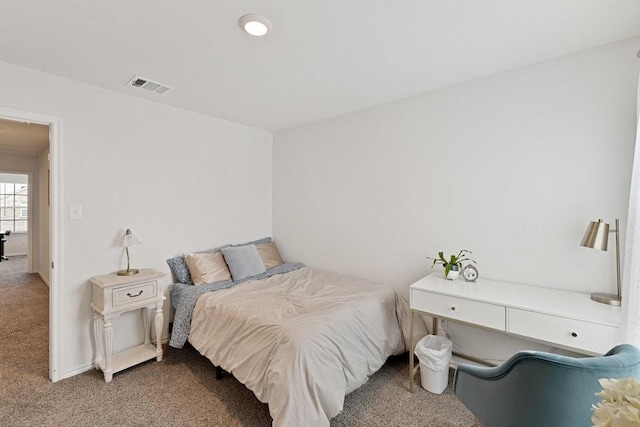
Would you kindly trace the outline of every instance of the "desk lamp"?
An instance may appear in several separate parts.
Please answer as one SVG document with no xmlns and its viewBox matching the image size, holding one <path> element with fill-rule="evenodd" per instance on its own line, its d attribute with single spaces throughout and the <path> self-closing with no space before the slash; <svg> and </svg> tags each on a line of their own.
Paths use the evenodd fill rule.
<svg viewBox="0 0 640 427">
<path fill-rule="evenodd" d="M 600 250 L 607 251 L 609 234 L 615 232 L 616 240 L 616 256 L 617 278 L 617 295 L 605 293 L 591 293 L 591 299 L 601 303 L 617 306 L 621 306 L 621 286 L 620 263 L 619 225 L 619 220 L 615 219 L 615 229 L 610 229 L 609 224 L 600 219 L 597 221 L 591 221 L 581 242 L 581 246 Z"/>
<path fill-rule="evenodd" d="M 127 258 L 127 269 L 118 271 L 117 275 L 121 276 L 125 276 L 134 275 L 139 273 L 139 269 L 130 269 L 130 262 L 129 247 L 135 245 L 142 244 L 131 231 L 130 229 L 127 229 L 124 236 L 123 241 L 123 246 L 125 247 Z"/>
</svg>

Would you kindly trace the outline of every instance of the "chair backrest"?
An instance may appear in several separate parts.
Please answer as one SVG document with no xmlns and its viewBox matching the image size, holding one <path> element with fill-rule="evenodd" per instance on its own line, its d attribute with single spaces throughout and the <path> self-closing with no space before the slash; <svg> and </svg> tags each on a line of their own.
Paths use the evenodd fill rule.
<svg viewBox="0 0 640 427">
<path fill-rule="evenodd" d="M 501 365 L 492 369 L 462 364 L 458 366 L 454 382 L 454 390 L 457 397 L 488 427 L 514 426 L 579 427 L 591 425 L 591 406 L 601 400 L 594 394 L 602 389 L 598 381 L 602 378 L 625 378 L 633 376 L 640 379 L 640 350 L 632 345 L 624 344 L 615 347 L 604 356 L 598 357 L 575 358 L 548 353 L 529 351 L 517 353 Z"/>
</svg>

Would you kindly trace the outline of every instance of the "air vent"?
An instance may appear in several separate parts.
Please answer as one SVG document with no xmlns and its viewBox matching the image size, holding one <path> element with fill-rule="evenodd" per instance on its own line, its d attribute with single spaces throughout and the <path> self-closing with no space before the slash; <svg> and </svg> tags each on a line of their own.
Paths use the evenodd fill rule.
<svg viewBox="0 0 640 427">
<path fill-rule="evenodd" d="M 136 76 L 130 80 L 126 85 L 142 89 L 159 94 L 163 94 L 174 88 L 151 80 L 140 76 Z"/>
</svg>

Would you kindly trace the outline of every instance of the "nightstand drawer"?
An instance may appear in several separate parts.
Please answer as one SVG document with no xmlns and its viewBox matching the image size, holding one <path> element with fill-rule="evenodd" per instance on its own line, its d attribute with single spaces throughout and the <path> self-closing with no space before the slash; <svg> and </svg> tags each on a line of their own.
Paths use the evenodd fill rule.
<svg viewBox="0 0 640 427">
<path fill-rule="evenodd" d="M 113 307 L 134 303 L 137 303 L 144 300 L 156 297 L 156 290 L 157 288 L 155 280 L 154 282 L 147 282 L 119 288 L 113 290 Z"/>
<path fill-rule="evenodd" d="M 435 315 L 437 317 L 445 318 L 473 324 L 502 331 L 506 331 L 506 321 L 505 323 L 506 310 L 504 306 L 495 305 L 441 294 L 426 292 L 418 290 L 412 290 L 411 299 L 411 307 L 418 310 Z"/>
<path fill-rule="evenodd" d="M 616 345 L 617 327 L 609 326 L 556 316 L 511 308 L 508 311 L 509 332 L 515 334 L 557 344 L 563 346 L 600 354 L 604 354 Z"/>
</svg>

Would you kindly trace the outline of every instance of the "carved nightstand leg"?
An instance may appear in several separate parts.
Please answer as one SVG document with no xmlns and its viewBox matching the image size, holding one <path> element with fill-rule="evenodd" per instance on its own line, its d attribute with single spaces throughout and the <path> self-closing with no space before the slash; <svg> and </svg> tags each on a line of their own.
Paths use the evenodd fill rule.
<svg viewBox="0 0 640 427">
<path fill-rule="evenodd" d="M 102 338 L 100 328 L 100 324 L 101 316 L 96 312 L 94 312 L 93 317 L 93 324 L 94 340 L 96 345 L 94 363 L 95 369 L 98 370 L 100 369 L 99 362 L 102 358 L 104 353 L 103 351 Z"/>
<path fill-rule="evenodd" d="M 163 357 L 162 342 L 161 344 L 162 338 L 163 312 L 162 304 L 157 304 L 155 312 L 155 323 L 156 345 L 156 360 L 161 361 Z"/>
<path fill-rule="evenodd" d="M 110 382 L 113 376 L 112 361 L 112 319 L 110 315 L 105 315 L 104 318 L 103 332 L 104 342 L 105 366 L 104 373 L 105 381 Z"/>
</svg>

